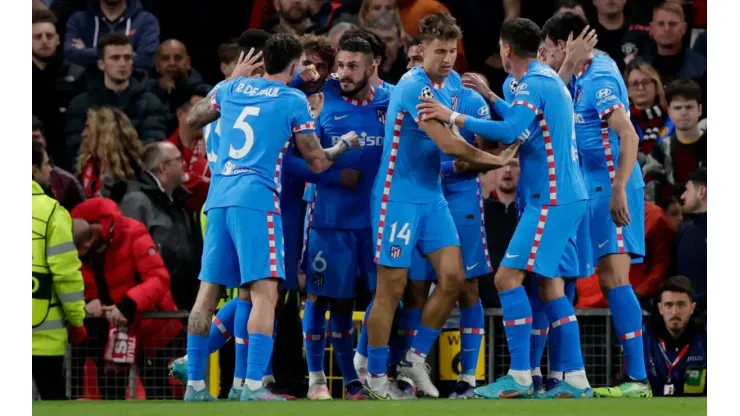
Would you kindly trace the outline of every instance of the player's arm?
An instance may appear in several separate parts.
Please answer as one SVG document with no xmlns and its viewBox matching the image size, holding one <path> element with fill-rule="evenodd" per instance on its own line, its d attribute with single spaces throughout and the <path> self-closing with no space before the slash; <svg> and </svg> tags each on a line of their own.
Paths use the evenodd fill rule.
<svg viewBox="0 0 740 416">
<path fill-rule="evenodd" d="M 623 106 L 604 116 L 607 120 L 609 127 L 620 137 L 620 144 L 619 165 L 613 183 L 613 187 L 625 187 L 633 171 L 636 162 L 639 140 L 638 136 L 630 119 L 630 118 Z"/>
<path fill-rule="evenodd" d="M 508 163 L 509 160 L 482 151 L 471 145 L 459 136 L 455 135 L 446 127 L 436 120 L 419 120 L 418 125 L 433 141 L 445 154 L 455 157 L 466 162 L 491 166 L 491 169 L 504 166 Z"/>
<path fill-rule="evenodd" d="M 209 95 L 194 105 L 191 109 L 187 116 L 186 121 L 191 128 L 200 129 L 211 123 L 220 117 L 220 107 L 216 93 L 221 89 L 214 89 Z"/>
<path fill-rule="evenodd" d="M 587 60 L 598 40 L 596 35 L 596 31 L 586 26 L 578 37 L 574 39 L 571 32 L 566 43 L 566 55 L 564 61 L 559 70 L 558 74 L 563 82 L 567 85 L 570 83 L 572 77 L 575 73 L 577 68 L 582 65 Z"/>
<path fill-rule="evenodd" d="M 326 149 L 322 148 L 317 136 L 314 132 L 303 132 L 295 134 L 295 141 L 299 151 L 308 165 L 311 171 L 317 174 L 325 171 L 348 150 L 352 148 L 360 148 L 359 136 L 353 131 L 341 136 L 341 139 L 333 146 Z"/>
<path fill-rule="evenodd" d="M 519 142 L 518 142 L 506 148 L 502 148 L 496 143 L 488 141 L 479 136 L 476 135 L 476 147 L 486 152 L 508 159 L 510 154 L 515 155 L 518 150 Z M 450 172 L 463 173 L 484 173 L 498 168 L 498 166 L 493 166 L 481 164 L 470 163 L 459 160 L 456 160 L 452 163 L 451 170 L 444 173 Z M 450 169 L 446 165 L 445 169 Z"/>
<path fill-rule="evenodd" d="M 480 75 L 473 73 L 467 73 L 462 76 L 463 86 L 470 88 L 479 93 L 485 100 L 491 104 L 494 110 L 501 118 L 505 118 L 507 113 L 511 106 L 511 105 L 492 91 L 490 89 Z"/>
</svg>

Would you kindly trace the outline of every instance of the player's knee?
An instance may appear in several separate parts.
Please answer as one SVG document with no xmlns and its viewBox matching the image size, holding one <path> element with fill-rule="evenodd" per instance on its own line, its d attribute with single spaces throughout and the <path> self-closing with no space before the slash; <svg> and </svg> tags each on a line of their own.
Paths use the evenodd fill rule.
<svg viewBox="0 0 740 416">
<path fill-rule="evenodd" d="M 602 257 L 599 261 L 599 282 L 603 293 L 605 294 L 612 289 L 629 284 L 629 280 L 630 258 L 628 254 L 615 254 Z"/>
<path fill-rule="evenodd" d="M 467 308 L 471 307 L 477 303 L 479 299 L 478 279 L 470 279 L 470 280 L 466 280 L 461 289 L 458 298 L 458 303 L 461 308 Z"/>
<path fill-rule="evenodd" d="M 463 284 L 465 281 L 465 275 L 462 269 L 459 271 L 450 271 L 441 276 L 439 276 L 437 285 L 435 289 L 442 291 L 445 296 L 457 297 Z"/>
<path fill-rule="evenodd" d="M 240 287 L 238 295 L 240 300 L 245 301 L 250 301 L 251 303 L 251 294 L 248 288 L 244 287 Z"/>
<path fill-rule="evenodd" d="M 537 287 L 538 291 L 538 295 L 543 302 L 549 302 L 559 298 L 565 296 L 564 291 L 564 282 L 562 279 L 558 279 L 538 278 Z"/>
<path fill-rule="evenodd" d="M 521 286 L 524 276 L 523 272 L 515 269 L 511 269 L 500 266 L 494 278 L 494 283 L 496 288 L 499 293 L 502 292 L 517 288 L 519 286 Z"/>
</svg>

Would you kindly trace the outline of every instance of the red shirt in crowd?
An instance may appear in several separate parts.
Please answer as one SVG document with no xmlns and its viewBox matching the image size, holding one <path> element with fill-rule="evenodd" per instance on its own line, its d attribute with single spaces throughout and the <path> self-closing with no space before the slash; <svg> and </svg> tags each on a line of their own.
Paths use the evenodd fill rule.
<svg viewBox="0 0 740 416">
<path fill-rule="evenodd" d="M 199 213 L 205 202 L 207 195 L 211 175 L 206 158 L 196 150 L 184 146 L 180 138 L 178 129 L 177 128 L 168 140 L 176 146 L 181 152 L 183 163 L 183 169 L 187 176 L 184 186 L 191 194 L 186 201 L 186 207 L 193 212 Z"/>
</svg>

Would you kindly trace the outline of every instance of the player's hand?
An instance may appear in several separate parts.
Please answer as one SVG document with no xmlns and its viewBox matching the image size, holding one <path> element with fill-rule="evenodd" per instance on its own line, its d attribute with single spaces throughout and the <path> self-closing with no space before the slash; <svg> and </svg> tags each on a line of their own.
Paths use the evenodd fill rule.
<svg viewBox="0 0 740 416">
<path fill-rule="evenodd" d="M 112 305 L 114 306 L 103 306 L 102 308 L 105 313 L 106 318 L 111 325 L 118 327 L 127 325 L 128 321 L 117 307 L 118 306 Z"/>
<path fill-rule="evenodd" d="M 265 64 L 262 59 L 262 51 L 255 52 L 255 48 L 250 48 L 249 52 L 245 55 L 243 51 L 242 51 L 235 67 L 231 75 L 230 79 L 238 77 L 242 77 L 249 78 L 257 75 L 257 70 Z"/>
<path fill-rule="evenodd" d="M 323 92 L 318 92 L 308 97 L 308 100 L 311 110 L 313 113 L 314 118 L 318 118 L 318 116 L 322 110 L 324 105 L 324 96 Z"/>
<path fill-rule="evenodd" d="M 69 342 L 75 345 L 80 345 L 87 339 L 87 335 L 86 326 L 82 325 L 76 327 L 71 325 L 67 327 L 68 333 L 68 338 Z"/>
<path fill-rule="evenodd" d="M 85 308 L 86 312 L 95 317 L 100 317 L 104 314 L 103 313 L 102 305 L 99 299 L 94 299 L 86 304 Z"/>
<path fill-rule="evenodd" d="M 78 38 L 76 38 L 72 40 L 72 42 L 71 46 L 77 49 L 84 49 L 85 47 L 85 42 Z"/>
<path fill-rule="evenodd" d="M 312 64 L 309 65 L 305 66 L 299 75 L 300 79 L 304 82 L 309 82 L 318 81 L 320 77 L 316 67 Z"/>
<path fill-rule="evenodd" d="M 450 117 L 453 112 L 437 101 L 432 98 L 426 97 L 419 97 L 424 102 L 416 106 L 421 120 L 429 120 L 436 119 L 444 123 L 449 123 Z"/>
<path fill-rule="evenodd" d="M 585 61 L 596 45 L 598 41 L 598 38 L 595 30 L 590 28 L 590 26 L 586 26 L 582 31 L 578 37 L 574 38 L 572 31 L 569 35 L 566 44 L 566 59 L 573 63 L 577 63 Z"/>
<path fill-rule="evenodd" d="M 360 181 L 361 175 L 361 171 L 355 169 L 347 168 L 340 171 L 340 185 L 345 188 L 352 190 L 356 189 Z"/>
<path fill-rule="evenodd" d="M 340 140 L 349 144 L 350 146 L 348 150 L 351 149 L 357 149 L 361 148 L 360 137 L 353 131 L 352 131 L 345 134 L 340 137 Z"/>
<path fill-rule="evenodd" d="M 468 169 L 470 165 L 469 163 L 458 159 L 454 159 L 453 164 L 454 172 L 466 172 Z"/>
<path fill-rule="evenodd" d="M 487 85 L 485 81 L 480 75 L 473 73 L 466 73 L 462 75 L 462 82 L 464 87 L 470 88 L 474 90 L 483 96 L 487 101 L 492 101 L 492 97 L 496 96 L 490 89 Z"/>
<path fill-rule="evenodd" d="M 612 194 L 610 202 L 610 211 L 612 219 L 617 226 L 626 226 L 631 222 L 631 218 L 628 209 L 626 192 L 623 186 L 615 186 L 612 190 Z"/>
<path fill-rule="evenodd" d="M 516 141 L 516 142 L 500 152 L 499 155 L 503 160 L 504 165 L 508 164 L 509 162 L 513 160 L 516 155 L 521 143 L 520 141 Z"/>
</svg>

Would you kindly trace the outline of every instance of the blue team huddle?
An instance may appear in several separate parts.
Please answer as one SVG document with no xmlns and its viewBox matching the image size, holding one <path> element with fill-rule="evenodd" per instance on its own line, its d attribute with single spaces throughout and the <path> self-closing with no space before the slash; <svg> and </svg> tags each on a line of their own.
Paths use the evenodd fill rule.
<svg viewBox="0 0 740 416">
<path fill-rule="evenodd" d="M 644 185 L 636 162 L 637 136 L 630 121 L 628 93 L 617 67 L 609 57 L 592 53 L 595 40 L 584 19 L 573 13 L 556 14 L 541 28 L 526 18 L 504 22 L 498 43 L 504 68 L 510 75 L 499 99 L 476 74 L 457 74 L 453 69 L 461 32 L 451 15 L 440 13 L 421 19 L 419 39 L 423 63 L 410 69 L 394 87 L 378 79 L 379 58 L 372 33 L 360 28 L 343 34 L 335 58 L 336 72 L 323 79 L 313 66 L 303 66 L 301 43 L 290 35 L 254 35 L 254 44 L 244 50 L 232 77 L 221 83 L 188 115 L 188 123 L 204 129 L 212 179 L 204 210 L 207 217 L 199 292 L 188 323 L 187 355 L 173 362 L 171 372 L 187 386 L 184 401 L 215 401 L 204 384 L 207 356 L 222 346 L 225 333 L 234 337 L 236 350 L 235 374 L 229 400 L 278 402 L 292 398 L 274 393 L 271 366 L 278 302 L 284 290 L 296 289 L 299 268 L 305 273 L 307 299 L 302 319 L 311 401 L 332 399 L 323 366 L 326 342 L 329 338 L 344 380 L 345 400 L 411 400 L 420 395 L 439 397 L 425 360 L 455 306 L 460 310 L 461 373 L 451 399 L 652 397 L 643 359 L 642 312 L 628 279 L 630 265 L 644 257 Z M 500 297 L 511 365 L 507 375 L 477 388 L 475 372 L 485 325 L 476 279 L 493 271 L 487 248 L 479 174 L 514 162 L 520 163 L 519 199 L 520 221 L 493 281 Z M 624 381 L 613 387 L 592 389 L 586 376 L 573 300 L 575 279 L 592 275 L 597 266 L 627 364 Z M 373 293 L 356 347 L 352 314 L 360 285 Z M 239 295 L 214 315 L 222 290 L 238 288 Z M 545 346 L 549 347 L 549 373 L 543 376 L 540 367 Z M 309 203 L 305 217 L 301 212 L 301 197 Z M 308 84 L 321 87 L 306 93 Z M 502 120 L 492 121 L 491 110 Z"/>
</svg>

